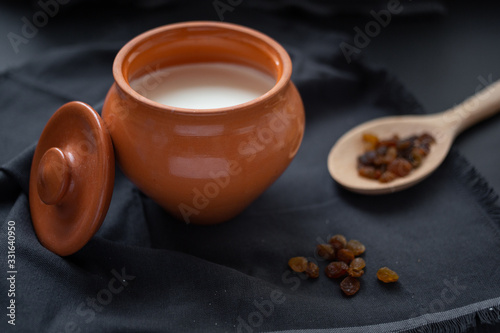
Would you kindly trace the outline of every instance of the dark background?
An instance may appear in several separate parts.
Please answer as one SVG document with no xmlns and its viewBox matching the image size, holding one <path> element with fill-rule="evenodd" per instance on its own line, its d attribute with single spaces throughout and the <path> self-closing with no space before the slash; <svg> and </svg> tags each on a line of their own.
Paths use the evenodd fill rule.
<svg viewBox="0 0 500 333">
<path fill-rule="evenodd" d="M 500 80 L 500 45 L 499 41 L 500 33 L 500 4 L 471 2 L 429 2 L 429 6 L 419 16 L 409 12 L 393 17 L 391 23 L 362 50 L 360 55 L 368 65 L 383 67 L 398 77 L 428 112 L 439 112 L 451 107 L 473 94 L 483 81 Z M 86 3 L 76 0 L 60 6 L 58 13 L 25 44 L 19 44 L 19 52 L 15 52 L 7 36 L 10 31 L 19 34 L 23 24 L 22 17 L 30 17 L 40 9 L 36 1 L 0 2 L 0 70 L 18 66 L 42 54 L 58 48 L 78 43 L 109 42 L 124 43 L 132 37 L 144 31 L 146 26 L 151 28 L 175 21 L 204 19 L 219 20 L 210 0 L 203 5 L 192 1 L 167 1 L 167 6 L 158 6 L 162 1 L 143 1 L 138 5 L 130 1 L 120 2 L 107 1 Z M 498 115 L 462 133 L 454 144 L 459 150 L 476 168 L 496 191 L 500 193 L 500 157 L 498 146 L 500 139 L 500 116 Z M 371 18 L 369 13 L 372 8 L 363 1 L 364 7 L 343 6 L 341 10 L 322 14 L 315 24 L 336 28 L 346 34 L 348 41 L 352 41 L 353 28 L 357 26 L 362 28 Z M 251 12 L 237 6 L 234 11 L 225 13 L 226 21 L 245 21 L 244 16 Z M 305 19 L 310 13 L 301 13 L 296 9 L 283 14 L 289 15 L 291 20 Z M 477 328 L 477 332 L 500 332 L 500 325 Z M 176 8 L 177 17 L 168 17 L 169 8 Z M 194 5 L 205 7 L 193 9 Z"/>
<path fill-rule="evenodd" d="M 417 7 L 424 13 L 417 15 L 410 11 L 393 16 L 389 25 L 362 50 L 359 56 L 364 58 L 368 64 L 384 67 L 397 76 L 428 112 L 439 112 L 451 107 L 473 94 L 484 79 L 494 81 L 500 79 L 500 67 L 498 63 L 500 56 L 500 4 L 491 1 L 478 3 L 450 1 L 446 2 L 430 2 L 428 6 Z M 117 2 L 109 1 L 94 2 L 73 0 L 59 8 L 58 13 L 25 44 L 19 44 L 19 52 L 15 53 L 7 37 L 8 32 L 20 34 L 23 17 L 31 18 L 40 8 L 35 1 L 1 2 L 0 7 L 0 70 L 13 66 L 17 66 L 43 53 L 59 47 L 79 43 L 103 41 L 115 41 L 124 43 L 130 38 L 144 31 L 144 26 L 154 27 L 174 21 L 204 19 L 219 20 L 210 0 L 204 3 L 193 1 L 164 1 L 166 5 L 156 6 L 163 1 L 141 1 L 134 5 L 128 1 Z M 500 155 L 497 147 L 500 140 L 500 116 L 496 116 L 468 130 L 458 137 L 456 144 L 462 154 L 468 158 L 496 191 L 500 193 Z M 363 0 L 360 6 L 351 1 L 338 1 L 351 4 L 340 6 L 341 10 L 326 12 L 319 19 L 315 19 L 316 24 L 333 27 L 352 35 L 356 26 L 362 28 L 371 19 L 370 10 L 379 8 Z M 226 21 L 244 21 L 250 10 L 236 7 L 232 12 L 227 11 L 224 15 Z M 297 19 L 307 19 L 308 14 L 290 11 L 285 14 Z M 168 17 L 169 8 L 175 8 L 178 17 Z M 120 33 L 115 32 L 118 25 Z"/>
</svg>

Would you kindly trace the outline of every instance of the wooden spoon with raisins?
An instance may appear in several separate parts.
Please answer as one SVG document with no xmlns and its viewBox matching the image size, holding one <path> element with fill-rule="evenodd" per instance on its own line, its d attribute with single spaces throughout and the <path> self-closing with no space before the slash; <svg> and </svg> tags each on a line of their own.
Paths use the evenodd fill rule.
<svg viewBox="0 0 500 333">
<path fill-rule="evenodd" d="M 329 171 L 334 180 L 347 189 L 361 194 L 382 194 L 396 192 L 412 186 L 423 180 L 437 168 L 444 160 L 456 136 L 469 127 L 497 113 L 500 109 L 500 81 L 497 81 L 469 98 L 459 105 L 440 113 L 427 115 L 390 116 L 372 120 L 357 126 L 340 137 L 330 151 L 327 162 Z M 420 137 L 429 135 L 433 141 L 428 152 L 424 154 L 418 154 L 407 149 L 399 150 L 390 147 L 401 145 L 404 149 L 408 138 Z"/>
</svg>

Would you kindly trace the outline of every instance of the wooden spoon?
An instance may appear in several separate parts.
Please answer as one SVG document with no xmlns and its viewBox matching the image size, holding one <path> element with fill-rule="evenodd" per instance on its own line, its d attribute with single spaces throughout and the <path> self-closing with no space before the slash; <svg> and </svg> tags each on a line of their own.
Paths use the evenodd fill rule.
<svg viewBox="0 0 500 333">
<path fill-rule="evenodd" d="M 421 181 L 434 171 L 444 160 L 456 136 L 472 125 L 493 115 L 500 111 L 500 81 L 497 81 L 466 100 L 461 104 L 441 113 L 425 115 L 390 116 L 372 120 L 357 126 L 346 133 L 335 143 L 328 156 L 328 169 L 334 180 L 347 189 L 361 194 L 384 194 L 403 190 Z M 408 176 L 395 179 L 391 182 L 385 183 L 359 176 L 357 170 L 357 159 L 364 151 L 362 137 L 363 133 L 371 133 L 383 138 L 389 138 L 396 134 L 402 137 L 421 134 L 426 131 L 435 137 L 436 143 L 432 145 L 430 153 L 423 161 L 421 166 L 411 172 Z"/>
</svg>

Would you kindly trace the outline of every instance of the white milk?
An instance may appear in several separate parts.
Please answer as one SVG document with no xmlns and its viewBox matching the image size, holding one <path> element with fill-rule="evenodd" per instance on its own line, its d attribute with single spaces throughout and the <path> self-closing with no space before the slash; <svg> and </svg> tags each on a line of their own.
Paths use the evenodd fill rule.
<svg viewBox="0 0 500 333">
<path fill-rule="evenodd" d="M 274 86 L 275 80 L 270 76 L 250 67 L 224 63 L 199 63 L 169 67 L 146 74 L 130 83 L 131 87 L 145 97 L 162 104 L 174 107 L 197 109 L 209 109 L 233 106 L 250 101 L 264 94 Z"/>
</svg>

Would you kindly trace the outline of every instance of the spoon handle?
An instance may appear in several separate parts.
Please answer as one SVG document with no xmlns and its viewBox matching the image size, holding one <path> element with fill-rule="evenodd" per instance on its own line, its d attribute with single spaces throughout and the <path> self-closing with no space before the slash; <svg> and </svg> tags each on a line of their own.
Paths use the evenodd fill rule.
<svg viewBox="0 0 500 333">
<path fill-rule="evenodd" d="M 500 80 L 499 80 L 486 87 L 460 104 L 442 113 L 444 122 L 452 129 L 455 136 L 471 126 L 495 114 L 500 111 Z"/>
</svg>

